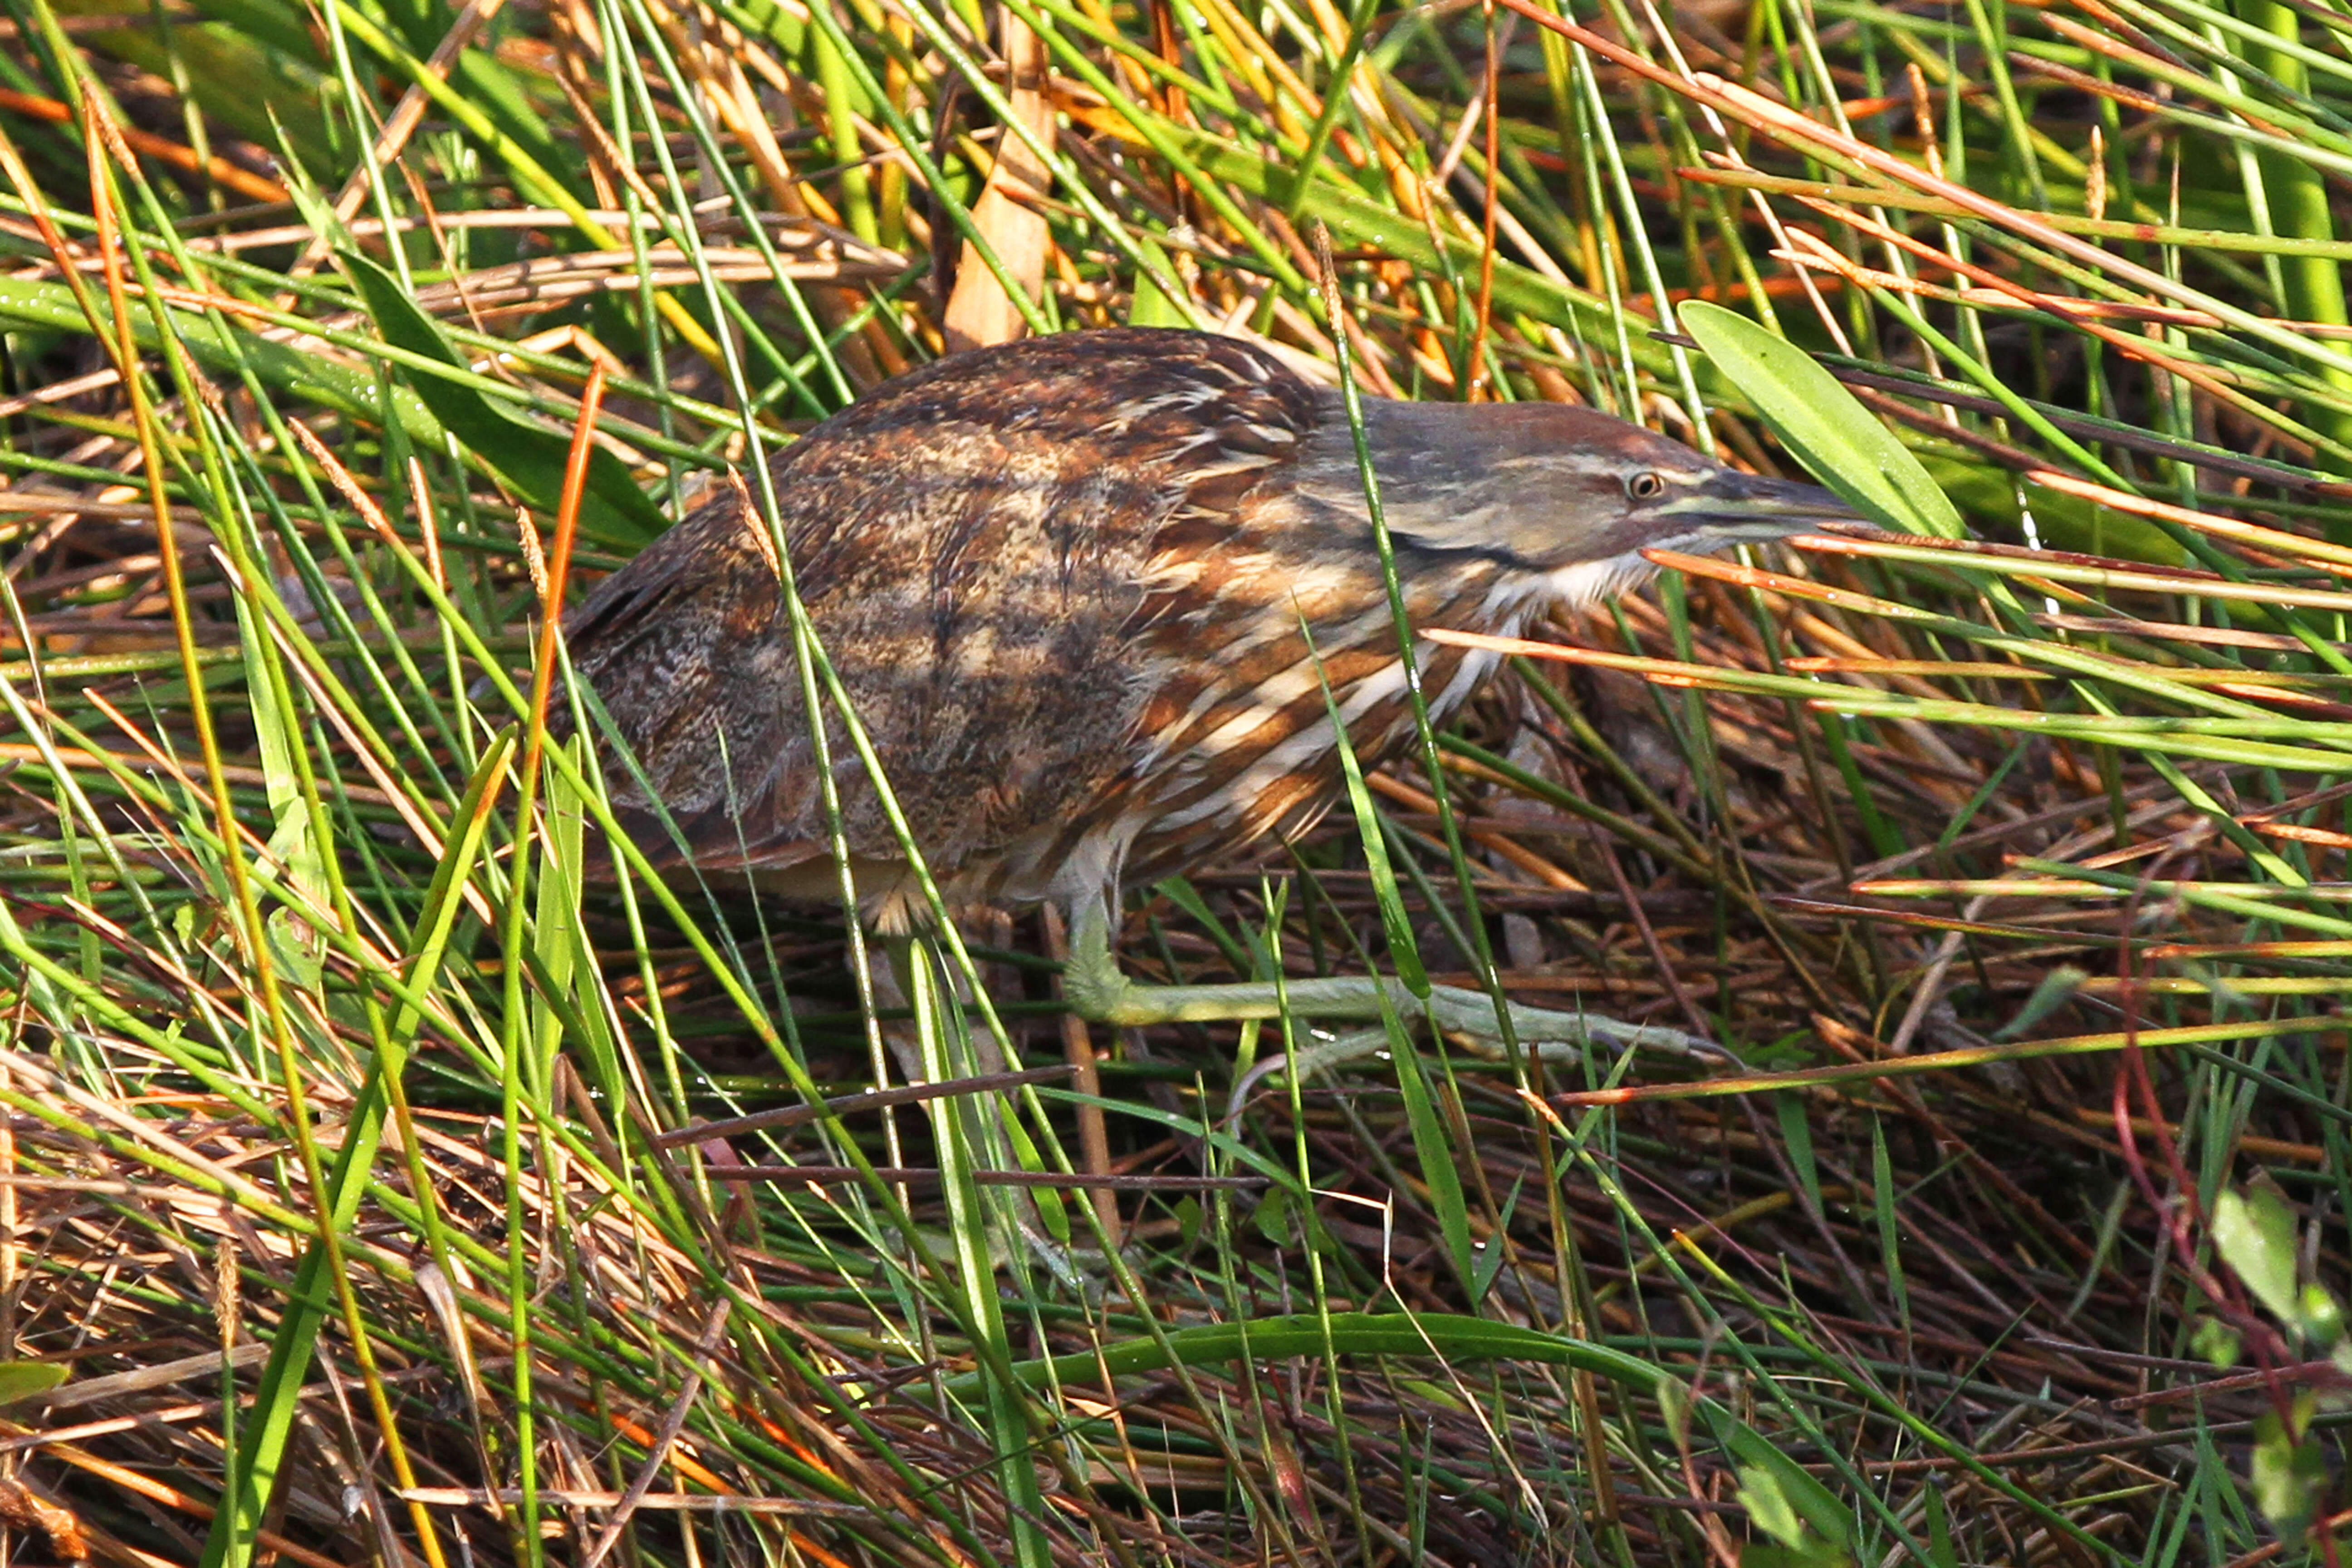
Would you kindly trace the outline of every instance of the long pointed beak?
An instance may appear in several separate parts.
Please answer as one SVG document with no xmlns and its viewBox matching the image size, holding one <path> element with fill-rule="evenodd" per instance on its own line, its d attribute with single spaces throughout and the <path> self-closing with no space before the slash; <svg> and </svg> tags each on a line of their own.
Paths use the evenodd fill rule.
<svg viewBox="0 0 2352 1568">
<path fill-rule="evenodd" d="M 1778 539 L 1827 523 L 1864 521 L 1862 515 L 1833 493 L 1818 486 L 1725 468 L 1688 494 L 1659 509 L 1659 512 L 1686 522 L 1724 542 Z"/>
</svg>

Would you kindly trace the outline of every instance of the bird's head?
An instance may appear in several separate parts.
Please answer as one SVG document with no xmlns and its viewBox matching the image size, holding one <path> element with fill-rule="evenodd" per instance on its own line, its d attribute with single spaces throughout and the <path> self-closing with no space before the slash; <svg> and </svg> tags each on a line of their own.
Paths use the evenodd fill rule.
<svg viewBox="0 0 2352 1568">
<path fill-rule="evenodd" d="M 1705 552 L 1793 534 L 1826 522 L 1860 521 L 1858 514 L 1830 492 L 1815 486 L 1739 472 L 1659 434 L 1589 409 L 1551 404 L 1454 405 L 1367 400 L 1363 420 L 1387 525 L 1400 551 L 1425 558 L 1431 566 L 1468 557 L 1494 563 L 1506 587 L 1570 602 L 1589 602 L 1645 575 L 1644 549 Z M 1360 479 L 1350 429 L 1334 398 L 1301 463 L 1302 487 L 1324 500 L 1363 511 Z"/>
</svg>

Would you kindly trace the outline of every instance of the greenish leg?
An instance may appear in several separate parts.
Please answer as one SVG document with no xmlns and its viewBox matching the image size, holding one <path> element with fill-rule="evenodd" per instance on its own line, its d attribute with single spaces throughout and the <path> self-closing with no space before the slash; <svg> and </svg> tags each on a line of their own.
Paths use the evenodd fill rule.
<svg viewBox="0 0 2352 1568">
<path fill-rule="evenodd" d="M 1130 981 L 1120 973 L 1110 950 L 1107 912 L 1091 900 L 1073 911 L 1071 948 L 1064 976 L 1065 995 L 1080 1017 L 1118 1026 L 1274 1018 L 1284 1015 L 1322 1020 L 1380 1023 L 1385 1005 L 1407 1024 L 1424 1019 L 1448 1037 L 1462 1037 L 1480 1055 L 1499 1056 L 1504 1037 L 1495 1001 L 1484 993 L 1437 985 L 1425 1002 L 1395 978 L 1334 978 L 1293 980 L 1280 987 L 1262 982 L 1209 985 L 1147 985 Z M 1507 1004 L 1513 1035 L 1527 1046 L 1659 1051 L 1725 1060 L 1724 1047 L 1677 1029 L 1626 1024 L 1604 1016 Z M 1370 1031 L 1361 1055 L 1385 1047 L 1380 1031 Z"/>
</svg>

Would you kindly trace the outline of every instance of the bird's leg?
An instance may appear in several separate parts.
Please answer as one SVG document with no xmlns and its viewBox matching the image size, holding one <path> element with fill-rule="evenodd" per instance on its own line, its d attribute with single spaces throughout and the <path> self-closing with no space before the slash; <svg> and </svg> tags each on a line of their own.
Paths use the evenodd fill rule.
<svg viewBox="0 0 2352 1568">
<path fill-rule="evenodd" d="M 1482 992 L 1435 985 L 1425 1003 L 1397 979 L 1361 977 L 1289 980 L 1279 987 L 1265 982 L 1195 985 L 1140 984 L 1122 975 L 1110 949 L 1108 911 L 1099 900 L 1086 900 L 1073 910 L 1071 951 L 1064 973 L 1064 994 L 1079 1016 L 1117 1026 L 1275 1018 L 1284 1015 L 1317 1020 L 1380 1023 L 1385 1007 L 1408 1024 L 1424 1018 L 1446 1036 L 1464 1037 L 1483 1055 L 1499 1055 L 1504 1034 L 1494 999 Z M 1604 1016 L 1507 1004 L 1514 1037 L 1525 1045 L 1585 1047 L 1724 1057 L 1721 1047 L 1674 1028 L 1626 1024 Z M 1365 1050 L 1382 1048 L 1382 1037 L 1373 1031 Z"/>
</svg>

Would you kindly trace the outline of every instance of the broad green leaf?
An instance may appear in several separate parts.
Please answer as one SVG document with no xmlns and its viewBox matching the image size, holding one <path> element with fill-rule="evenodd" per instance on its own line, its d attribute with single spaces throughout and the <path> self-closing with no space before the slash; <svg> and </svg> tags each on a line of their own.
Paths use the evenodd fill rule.
<svg viewBox="0 0 2352 1568">
<path fill-rule="evenodd" d="M 569 434 L 526 420 L 457 379 L 403 372 L 415 393 L 466 448 L 543 517 L 551 521 L 558 510 L 571 443 Z M 601 447 L 592 451 L 580 521 L 582 535 L 633 552 L 666 530 L 667 521 L 635 481 L 620 460 Z M 468 363 L 444 337 L 437 323 L 408 297 L 392 273 L 356 252 L 341 251 L 340 261 L 359 289 L 386 342 L 470 377 Z"/>
<path fill-rule="evenodd" d="M 2315 1513 L 2327 1479 L 2324 1452 L 2318 1441 L 2306 1436 L 2299 1440 L 2274 1411 L 2265 1411 L 2257 1418 L 2250 1479 L 2256 1505 L 2284 1542 L 2298 1542 Z M 2308 1411 L 2297 1410 L 2298 1425 L 2303 1425 Z"/>
<path fill-rule="evenodd" d="M 1679 321 L 1727 379 L 1745 395 L 1780 442 L 1822 483 L 1888 529 L 1909 533 L 1962 539 L 1968 531 L 1958 513 L 1919 460 L 1812 357 L 1749 319 L 1711 303 L 1693 300 L 1679 307 Z"/>
<path fill-rule="evenodd" d="M 2262 1305 L 2284 1323 L 2299 1327 L 2302 1320 L 2298 1297 L 2295 1224 L 2292 1210 L 2273 1186 L 2252 1183 L 2244 1194 L 2226 1189 L 2216 1201 L 2212 1229 L 2216 1249 Z"/>
<path fill-rule="evenodd" d="M 348 414 L 372 426 L 397 423 L 412 441 L 437 447 L 443 430 L 425 403 L 404 388 L 393 391 L 388 401 L 378 394 L 374 372 L 218 323 L 212 317 L 167 306 L 173 335 L 204 369 L 230 375 L 247 368 L 265 384 L 295 399 Z M 70 289 L 63 284 L 8 277 L 0 280 L 0 321 L 26 328 L 88 334 L 91 326 Z M 142 349 L 152 353 L 162 346 L 162 338 L 146 310 L 131 313 L 131 331 Z"/>
<path fill-rule="evenodd" d="M 1292 1201 L 1286 1190 L 1278 1186 L 1269 1188 L 1252 1211 L 1252 1223 L 1262 1237 L 1277 1247 L 1288 1247 L 1297 1240 L 1297 1227 L 1292 1215 Z"/>
<path fill-rule="evenodd" d="M 1938 487 L 1963 514 L 1983 521 L 2000 521 L 2021 530 L 2028 508 L 2040 540 L 2052 548 L 2173 566 L 2188 562 L 2183 547 L 2155 523 L 2037 484 L 2022 483 L 2012 474 L 1930 449 L 1914 452 Z"/>
<path fill-rule="evenodd" d="M 9 1361 L 0 1363 L 0 1408 L 47 1393 L 66 1382 L 70 1369 L 64 1363 L 38 1362 Z"/>
<path fill-rule="evenodd" d="M 2218 1369 L 2226 1370 L 2237 1364 L 2242 1353 L 2242 1339 L 2237 1331 L 2218 1318 L 2205 1317 L 2199 1321 L 2191 1340 L 2191 1347 L 2195 1353 Z"/>
<path fill-rule="evenodd" d="M 1719 1405 L 1701 1405 L 1717 1441 L 1728 1451 L 1744 1479 L 1753 1471 L 1771 1476 L 1779 1496 L 1829 1546 L 1843 1555 L 1851 1545 L 1853 1523 L 1848 1509 L 1816 1478 L 1781 1452 L 1779 1447 L 1748 1426 L 1732 1421 Z"/>
<path fill-rule="evenodd" d="M 1774 1472 L 1760 1467 L 1738 1467 L 1739 1484 L 1738 1497 L 1754 1526 L 1784 1546 L 1793 1549 L 1801 1545 L 1809 1532 L 1805 1523 L 1790 1502 Z"/>
<path fill-rule="evenodd" d="M 2336 1344 L 2344 1339 L 2345 1322 L 2342 1306 L 2331 1293 L 2315 1282 L 2305 1282 L 2300 1293 L 2301 1322 L 2306 1335 L 2315 1342 L 2323 1344 Z"/>
<path fill-rule="evenodd" d="M 1142 327 L 1190 328 L 1196 324 L 1192 314 L 1182 302 L 1173 300 L 1153 281 L 1151 272 L 1139 267 L 1136 273 L 1132 302 L 1129 315 L 1129 325 Z M 1160 270 L 1173 275 L 1164 252 L 1149 238 L 1138 238 L 1138 248 Z"/>
<path fill-rule="evenodd" d="M 307 16 L 290 5 L 201 5 L 191 7 L 198 18 L 176 21 L 167 48 L 154 24 L 155 14 L 146 0 L 52 0 L 58 14 L 95 24 L 118 16 L 124 25 L 118 28 L 92 25 L 76 35 L 86 47 L 171 79 L 175 59 L 187 94 L 216 124 L 264 147 L 286 147 L 312 168 L 341 167 L 320 101 L 321 75 L 311 62 L 315 48 L 305 29 Z"/>
</svg>

